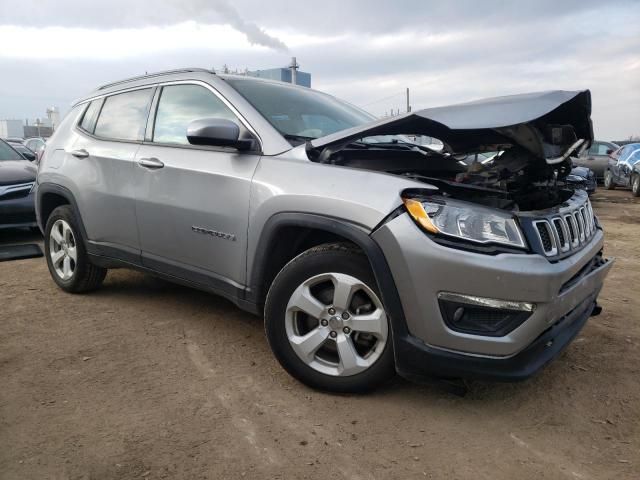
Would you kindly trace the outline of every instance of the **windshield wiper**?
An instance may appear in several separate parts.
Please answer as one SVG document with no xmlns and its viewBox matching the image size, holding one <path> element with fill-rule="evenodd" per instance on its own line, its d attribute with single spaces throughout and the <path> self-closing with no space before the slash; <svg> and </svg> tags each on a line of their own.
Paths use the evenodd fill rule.
<svg viewBox="0 0 640 480">
<path fill-rule="evenodd" d="M 315 139 L 315 137 L 311 137 L 292 134 L 282 134 L 283 137 L 287 140 L 292 140 L 290 141 L 298 142 L 297 145 L 299 145 Z"/>
</svg>

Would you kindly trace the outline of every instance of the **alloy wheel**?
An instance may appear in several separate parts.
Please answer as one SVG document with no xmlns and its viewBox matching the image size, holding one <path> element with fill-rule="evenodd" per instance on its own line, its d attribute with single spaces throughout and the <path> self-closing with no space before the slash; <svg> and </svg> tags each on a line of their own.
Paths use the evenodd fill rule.
<svg viewBox="0 0 640 480">
<path fill-rule="evenodd" d="M 334 376 L 350 376 L 363 372 L 374 364 L 382 354 L 388 338 L 388 326 L 387 317 L 380 299 L 365 283 L 350 275 L 339 273 L 326 273 L 309 278 L 296 289 L 291 296 L 286 309 L 285 322 L 286 333 L 290 344 L 297 356 L 311 368 L 321 373 Z"/>
<path fill-rule="evenodd" d="M 49 239 L 49 248 L 51 261 L 55 272 L 61 280 L 68 280 L 72 278 L 77 265 L 77 250 L 75 238 L 72 230 L 69 224 L 63 219 L 56 220 L 51 229 Z"/>
</svg>

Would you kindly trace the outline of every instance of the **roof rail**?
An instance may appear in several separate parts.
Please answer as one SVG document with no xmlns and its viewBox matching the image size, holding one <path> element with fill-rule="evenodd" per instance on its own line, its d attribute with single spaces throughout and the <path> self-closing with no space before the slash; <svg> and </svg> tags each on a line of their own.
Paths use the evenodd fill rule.
<svg viewBox="0 0 640 480">
<path fill-rule="evenodd" d="M 212 74 L 216 74 L 213 70 L 209 70 L 204 68 L 184 68 L 182 69 L 176 69 L 157 72 L 129 78 L 105 84 L 98 87 L 97 90 L 102 90 L 114 86 L 121 84 L 135 81 L 150 78 L 166 75 L 172 74 L 194 72 L 204 72 Z"/>
</svg>

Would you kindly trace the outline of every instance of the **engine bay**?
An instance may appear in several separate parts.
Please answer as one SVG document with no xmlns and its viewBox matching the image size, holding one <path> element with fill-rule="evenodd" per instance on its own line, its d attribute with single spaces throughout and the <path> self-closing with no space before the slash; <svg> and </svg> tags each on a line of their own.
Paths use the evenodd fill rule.
<svg viewBox="0 0 640 480">
<path fill-rule="evenodd" d="M 481 151 L 457 155 L 435 151 L 425 147 L 404 143 L 374 144 L 365 146 L 361 145 L 345 148 L 333 154 L 326 163 L 387 173 L 406 177 L 438 188 L 438 194 L 457 199 L 469 201 L 488 206 L 513 211 L 524 211 L 545 210 L 561 204 L 574 194 L 566 180 L 572 168 L 570 157 L 556 165 L 549 165 L 519 145 L 490 145 Z"/>
</svg>

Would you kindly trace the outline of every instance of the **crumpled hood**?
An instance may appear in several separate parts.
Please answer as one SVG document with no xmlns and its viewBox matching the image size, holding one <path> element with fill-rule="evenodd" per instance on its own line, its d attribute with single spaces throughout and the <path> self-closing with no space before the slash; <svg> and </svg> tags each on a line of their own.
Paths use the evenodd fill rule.
<svg viewBox="0 0 640 480">
<path fill-rule="evenodd" d="M 0 186 L 19 184 L 34 182 L 36 178 L 37 170 L 33 164 L 27 160 L 0 160 Z"/>
<path fill-rule="evenodd" d="M 518 144 L 540 159 L 545 159 L 548 164 L 561 163 L 572 151 L 589 146 L 594 138 L 591 120 L 591 91 L 562 91 L 558 90 L 490 98 L 461 104 L 426 109 L 380 120 L 345 130 L 307 142 L 307 152 L 310 158 L 321 162 L 353 141 L 367 137 L 379 135 L 408 134 L 425 135 L 440 139 L 449 153 L 462 153 L 500 150 L 499 146 Z"/>
</svg>

